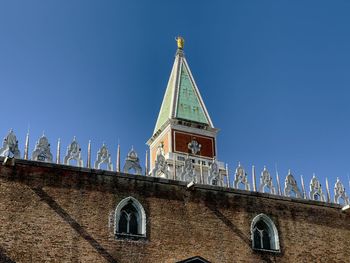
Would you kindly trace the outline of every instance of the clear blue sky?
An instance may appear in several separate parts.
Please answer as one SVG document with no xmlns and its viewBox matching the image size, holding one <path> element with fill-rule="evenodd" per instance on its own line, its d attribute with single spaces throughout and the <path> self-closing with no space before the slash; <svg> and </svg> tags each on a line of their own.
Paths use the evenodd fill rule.
<svg viewBox="0 0 350 263">
<path fill-rule="evenodd" d="M 52 145 L 52 151 L 55 156 L 57 138 L 62 138 L 62 153 L 75 134 L 82 147 L 85 161 L 88 139 L 92 140 L 93 159 L 103 141 L 108 145 L 115 161 L 117 143 L 119 137 L 123 160 L 133 144 L 144 163 L 145 143 L 152 134 L 173 61 L 176 48 L 174 37 L 179 34 L 185 37 L 185 54 L 215 126 L 221 129 L 218 138 L 219 159 L 228 163 L 232 170 L 239 160 L 250 173 L 251 165 L 255 163 L 259 175 L 265 163 L 273 175 L 276 162 L 283 181 L 289 167 L 298 179 L 302 173 L 308 186 L 313 172 L 323 180 L 326 176 L 330 178 L 331 192 L 337 175 L 348 188 L 350 133 L 350 2 L 346 1 L 160 1 L 77 1 L 1 1 L 0 2 L 0 85 L 2 114 L 0 128 L 1 138 L 12 128 L 18 137 L 22 154 L 27 129 L 30 124 L 31 150 L 44 129 Z"/>
</svg>

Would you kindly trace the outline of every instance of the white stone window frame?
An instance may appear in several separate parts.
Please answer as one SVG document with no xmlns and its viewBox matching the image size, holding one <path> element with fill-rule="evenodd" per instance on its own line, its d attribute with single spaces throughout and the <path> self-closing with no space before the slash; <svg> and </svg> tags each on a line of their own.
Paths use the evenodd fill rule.
<svg viewBox="0 0 350 263">
<path fill-rule="evenodd" d="M 252 247 L 254 250 L 263 251 L 273 252 L 277 253 L 281 252 L 280 247 L 279 236 L 277 228 L 272 220 L 265 214 L 261 213 L 254 217 L 251 224 L 251 233 Z M 256 248 L 254 242 L 254 231 L 255 225 L 261 220 L 263 220 L 268 226 L 270 231 L 269 234 L 271 237 L 271 249 Z"/>
<path fill-rule="evenodd" d="M 114 217 L 115 218 L 114 223 L 114 233 L 116 237 L 121 234 L 126 237 L 128 236 L 133 237 L 141 237 L 146 238 L 146 214 L 144 209 L 140 202 L 135 198 L 130 196 L 126 198 L 125 198 L 119 202 L 115 210 Z M 141 233 L 137 235 L 131 234 L 119 233 L 118 231 L 120 218 L 122 210 L 122 209 L 131 201 L 133 205 L 137 211 L 138 233 Z"/>
</svg>

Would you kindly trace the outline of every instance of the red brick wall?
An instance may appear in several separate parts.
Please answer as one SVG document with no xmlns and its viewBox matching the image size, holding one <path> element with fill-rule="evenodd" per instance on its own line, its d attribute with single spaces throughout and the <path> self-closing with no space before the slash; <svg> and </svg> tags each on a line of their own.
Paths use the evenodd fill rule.
<svg viewBox="0 0 350 263">
<path fill-rule="evenodd" d="M 215 143 L 214 138 L 205 136 L 187 133 L 175 130 L 172 130 L 173 138 L 173 147 L 175 150 L 175 152 L 187 153 L 191 153 L 191 152 L 188 148 L 188 143 L 190 143 L 194 138 L 200 145 L 201 143 L 201 149 L 198 155 L 201 156 L 212 158 L 215 156 Z"/>
<path fill-rule="evenodd" d="M 18 161 L 14 167 L 7 167 L 0 165 L 0 258 L 1 262 L 131 262 L 153 263 L 174 262 L 198 255 L 212 262 L 342 262 L 350 262 L 350 216 L 341 212 L 338 206 L 309 201 L 299 201 L 262 194 L 208 186 L 187 190 L 184 183 L 153 178 L 84 169 L 25 161 Z M 109 216 L 120 200 L 131 195 L 141 202 L 147 212 L 147 241 L 114 240 L 113 232 L 108 226 Z M 258 252 L 251 250 L 250 229 L 251 220 L 259 213 L 265 213 L 275 222 L 280 234 L 281 254 L 275 254 Z"/>
</svg>

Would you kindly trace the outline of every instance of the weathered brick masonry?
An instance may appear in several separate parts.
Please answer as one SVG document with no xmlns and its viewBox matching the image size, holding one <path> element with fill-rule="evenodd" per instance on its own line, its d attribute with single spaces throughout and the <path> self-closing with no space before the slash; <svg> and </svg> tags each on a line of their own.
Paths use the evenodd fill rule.
<svg viewBox="0 0 350 263">
<path fill-rule="evenodd" d="M 185 183 L 157 178 L 130 175 L 91 169 L 20 160 L 16 160 L 15 166 L 0 166 L 0 254 L 2 262 L 137 262 L 150 263 L 175 262 L 194 256 L 200 256 L 214 263 L 225 262 L 350 262 L 350 216 L 342 212 L 338 205 L 306 200 L 299 200 L 252 192 L 248 192 L 205 185 L 196 185 L 193 190 L 187 189 Z M 115 240 L 111 223 L 111 216 L 118 202 L 129 195 L 139 200 L 145 209 L 147 217 L 147 239 L 140 241 Z M 275 223 L 279 232 L 281 253 L 256 252 L 251 249 L 250 225 L 253 218 L 259 213 L 266 213 Z"/>
</svg>

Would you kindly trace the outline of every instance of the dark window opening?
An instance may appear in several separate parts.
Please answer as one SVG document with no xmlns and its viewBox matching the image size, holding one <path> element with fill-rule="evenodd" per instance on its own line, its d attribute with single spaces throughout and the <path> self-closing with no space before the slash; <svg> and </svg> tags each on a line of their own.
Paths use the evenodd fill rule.
<svg viewBox="0 0 350 263">
<path fill-rule="evenodd" d="M 123 207 L 120 213 L 120 216 L 118 224 L 118 233 L 122 234 L 126 234 L 139 235 L 138 218 L 138 212 L 132 203 L 133 202 L 129 202 L 126 206 Z"/>
<path fill-rule="evenodd" d="M 118 232 L 121 233 L 127 233 L 128 223 L 128 215 L 123 211 L 122 210 L 120 217 L 118 227 L 119 225 Z"/>
<path fill-rule="evenodd" d="M 138 226 L 137 217 L 135 213 L 132 213 L 131 215 L 130 213 L 129 229 L 129 233 L 134 234 L 139 234 L 138 231 Z"/>
<path fill-rule="evenodd" d="M 256 249 L 273 250 L 271 244 L 271 238 L 272 238 L 270 229 L 268 225 L 262 220 L 259 220 L 255 225 L 254 230 L 253 228 L 254 247 L 252 247 Z"/>
</svg>

